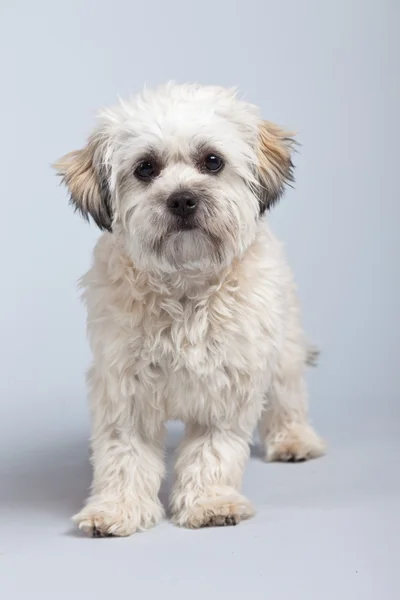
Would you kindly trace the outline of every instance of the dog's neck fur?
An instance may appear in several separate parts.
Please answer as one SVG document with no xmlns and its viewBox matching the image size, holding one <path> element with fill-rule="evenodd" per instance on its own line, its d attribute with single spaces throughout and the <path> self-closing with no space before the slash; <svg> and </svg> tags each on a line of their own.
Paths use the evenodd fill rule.
<svg viewBox="0 0 400 600">
<path fill-rule="evenodd" d="M 127 254 L 125 256 L 130 263 L 132 271 L 135 275 L 135 279 L 138 278 L 146 282 L 149 291 L 154 292 L 159 295 L 179 299 L 186 297 L 191 297 L 195 298 L 208 292 L 212 294 L 212 290 L 216 290 L 231 272 L 234 264 L 227 266 L 214 266 L 214 268 L 205 269 L 195 268 L 182 268 L 176 271 L 168 272 L 154 270 L 152 271 L 143 271 L 137 268 Z"/>
<path fill-rule="evenodd" d="M 127 283 L 133 296 L 144 300 L 146 296 L 154 294 L 179 301 L 184 298 L 193 299 L 206 296 L 211 296 L 215 293 L 228 281 L 232 283 L 237 279 L 249 254 L 259 253 L 259 244 L 264 245 L 269 233 L 264 226 L 258 233 L 254 241 L 247 249 L 241 257 L 237 257 L 228 265 L 214 265 L 208 269 L 194 268 L 183 268 L 174 272 L 150 271 L 138 268 L 134 263 L 127 250 L 123 236 L 113 233 L 105 233 L 99 241 L 98 248 L 94 251 L 101 263 L 105 256 L 101 250 L 106 245 L 107 265 L 103 264 L 110 278 L 117 284 L 122 284 L 121 277 Z"/>
</svg>

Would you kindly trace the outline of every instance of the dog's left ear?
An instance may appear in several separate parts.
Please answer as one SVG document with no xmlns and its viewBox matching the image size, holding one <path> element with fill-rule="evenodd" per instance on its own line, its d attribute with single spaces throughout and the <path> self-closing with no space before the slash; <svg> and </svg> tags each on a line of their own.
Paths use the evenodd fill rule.
<svg viewBox="0 0 400 600">
<path fill-rule="evenodd" d="M 64 156 L 53 165 L 56 170 L 69 190 L 71 203 L 87 220 L 90 215 L 101 230 L 111 231 L 112 227 L 113 211 L 107 170 L 104 164 L 102 144 L 98 136 L 92 136 L 84 148 L 70 153 Z"/>
<path fill-rule="evenodd" d="M 285 184 L 289 184 L 294 181 L 293 172 L 293 164 L 291 158 L 294 143 L 293 134 L 285 131 L 273 123 L 266 121 L 262 121 L 259 129 L 258 146 L 258 177 L 260 185 L 260 214 L 271 208 L 279 199 L 284 191 Z"/>
</svg>

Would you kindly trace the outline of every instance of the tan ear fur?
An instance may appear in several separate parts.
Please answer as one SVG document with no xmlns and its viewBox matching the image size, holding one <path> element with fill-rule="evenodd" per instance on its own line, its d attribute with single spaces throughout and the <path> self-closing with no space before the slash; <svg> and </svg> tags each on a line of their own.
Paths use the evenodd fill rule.
<svg viewBox="0 0 400 600">
<path fill-rule="evenodd" d="M 278 201 L 284 190 L 285 184 L 289 184 L 294 181 L 293 174 L 293 164 L 291 159 L 291 155 L 294 144 L 293 133 L 285 131 L 278 126 L 268 121 L 263 121 L 260 127 L 259 134 L 259 180 L 262 188 L 260 200 L 260 212 L 263 213 Z"/>
<path fill-rule="evenodd" d="M 69 153 L 57 161 L 53 166 L 62 178 L 62 182 L 66 185 L 70 192 L 70 201 L 81 214 L 87 219 L 91 216 L 100 229 L 111 231 L 112 219 L 112 213 L 111 200 L 107 178 L 98 156 L 99 150 L 99 143 L 95 138 L 91 138 L 85 148 Z"/>
</svg>

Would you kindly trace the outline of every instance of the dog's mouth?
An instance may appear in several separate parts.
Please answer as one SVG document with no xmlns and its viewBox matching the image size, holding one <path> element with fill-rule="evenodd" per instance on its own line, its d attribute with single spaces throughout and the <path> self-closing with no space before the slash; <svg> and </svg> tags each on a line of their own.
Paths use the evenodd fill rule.
<svg viewBox="0 0 400 600">
<path fill-rule="evenodd" d="M 205 258 L 210 259 L 218 263 L 222 262 L 223 254 L 223 247 L 222 240 L 218 237 L 210 232 L 197 221 L 191 219 L 178 221 L 169 227 L 169 230 L 152 242 L 151 250 L 168 261 L 175 265 L 183 263 L 197 261 Z"/>
<path fill-rule="evenodd" d="M 195 219 L 193 218 L 177 218 L 173 226 L 173 230 L 174 232 L 187 231 L 192 231 L 196 229 L 198 229 L 198 225 Z"/>
<path fill-rule="evenodd" d="M 201 216 L 197 211 L 192 214 L 178 214 L 170 215 L 168 226 L 169 232 L 176 233 L 195 230 L 201 228 Z"/>
</svg>

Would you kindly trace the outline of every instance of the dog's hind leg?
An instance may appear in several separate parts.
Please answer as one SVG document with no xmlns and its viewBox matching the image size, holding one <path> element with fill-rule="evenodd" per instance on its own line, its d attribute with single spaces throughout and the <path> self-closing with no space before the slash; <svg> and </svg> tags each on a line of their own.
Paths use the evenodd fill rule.
<svg viewBox="0 0 400 600">
<path fill-rule="evenodd" d="M 310 364 L 308 357 L 302 364 L 287 352 L 281 359 L 267 394 L 265 408 L 259 425 L 260 439 L 265 448 L 265 456 L 267 461 L 298 462 L 321 456 L 325 451 L 325 444 L 309 423 L 307 414 L 308 394 L 304 374 L 306 364 Z"/>
</svg>

